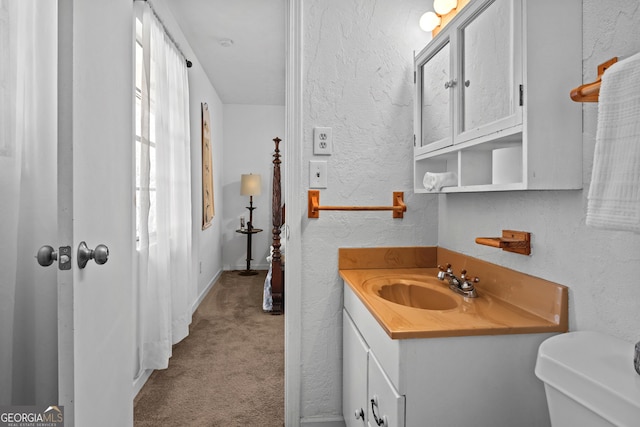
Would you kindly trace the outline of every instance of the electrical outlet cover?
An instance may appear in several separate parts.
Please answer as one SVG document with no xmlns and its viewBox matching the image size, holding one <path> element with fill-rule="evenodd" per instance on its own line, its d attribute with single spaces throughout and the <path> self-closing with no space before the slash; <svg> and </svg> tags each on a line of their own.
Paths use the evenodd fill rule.
<svg viewBox="0 0 640 427">
<path fill-rule="evenodd" d="M 314 127 L 314 155 L 332 155 L 332 128 L 328 127 Z"/>
</svg>

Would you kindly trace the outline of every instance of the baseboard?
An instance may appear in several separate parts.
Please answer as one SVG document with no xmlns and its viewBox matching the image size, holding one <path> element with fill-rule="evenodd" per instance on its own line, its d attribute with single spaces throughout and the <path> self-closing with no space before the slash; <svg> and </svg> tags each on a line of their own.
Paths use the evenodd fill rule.
<svg viewBox="0 0 640 427">
<path fill-rule="evenodd" d="M 269 263 L 252 263 L 251 265 L 251 269 L 254 270 L 269 270 Z M 246 263 L 242 264 L 240 264 L 233 266 L 228 266 L 230 270 L 235 271 L 246 270 Z"/>
<path fill-rule="evenodd" d="M 300 423 L 301 427 L 345 427 L 345 420 L 341 417 L 325 417 L 321 418 L 315 417 L 309 418 L 301 418 Z"/>
<path fill-rule="evenodd" d="M 218 280 L 222 274 L 223 270 L 219 270 L 216 274 L 211 280 L 205 288 L 200 294 L 197 299 L 193 302 L 192 307 L 192 316 L 196 310 L 202 302 L 213 286 Z"/>
</svg>

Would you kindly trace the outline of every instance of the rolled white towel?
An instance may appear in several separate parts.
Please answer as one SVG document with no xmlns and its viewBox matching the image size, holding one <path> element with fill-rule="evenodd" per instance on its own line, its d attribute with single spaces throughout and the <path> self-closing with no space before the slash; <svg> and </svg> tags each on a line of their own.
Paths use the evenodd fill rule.
<svg viewBox="0 0 640 427">
<path fill-rule="evenodd" d="M 440 191 L 444 187 L 457 185 L 457 176 L 455 172 L 450 172 L 438 173 L 426 172 L 423 179 L 423 184 L 426 190 L 431 191 Z"/>
</svg>

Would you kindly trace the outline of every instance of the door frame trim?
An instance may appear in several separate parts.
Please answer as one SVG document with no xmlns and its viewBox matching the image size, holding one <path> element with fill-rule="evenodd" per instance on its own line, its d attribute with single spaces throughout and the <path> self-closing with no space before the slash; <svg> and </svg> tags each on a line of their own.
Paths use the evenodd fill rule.
<svg viewBox="0 0 640 427">
<path fill-rule="evenodd" d="M 301 306 L 302 284 L 301 227 L 303 208 L 301 164 L 302 154 L 301 146 L 302 136 L 302 56 L 303 35 L 302 0 L 287 0 L 287 14 L 288 26 L 286 36 L 287 55 L 286 60 L 285 95 L 285 199 L 287 206 L 287 220 L 285 235 L 287 242 L 287 265 L 285 269 L 285 284 L 286 288 L 285 311 L 285 426 L 299 426 L 301 417 L 301 404 L 300 400 L 301 386 L 302 317 Z"/>
</svg>

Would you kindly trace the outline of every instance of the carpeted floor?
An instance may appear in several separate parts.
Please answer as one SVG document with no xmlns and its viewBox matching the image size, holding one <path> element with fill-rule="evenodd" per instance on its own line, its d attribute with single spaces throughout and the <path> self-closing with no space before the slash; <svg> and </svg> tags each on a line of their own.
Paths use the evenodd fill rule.
<svg viewBox="0 0 640 427">
<path fill-rule="evenodd" d="M 138 427 L 151 426 L 225 426 L 258 426 L 284 426 L 284 317 L 262 312 L 262 292 L 266 270 L 255 276 L 240 276 L 236 271 L 225 271 L 195 313 L 188 337 L 174 346 L 168 369 L 154 372 L 134 401 L 134 425 Z"/>
</svg>

